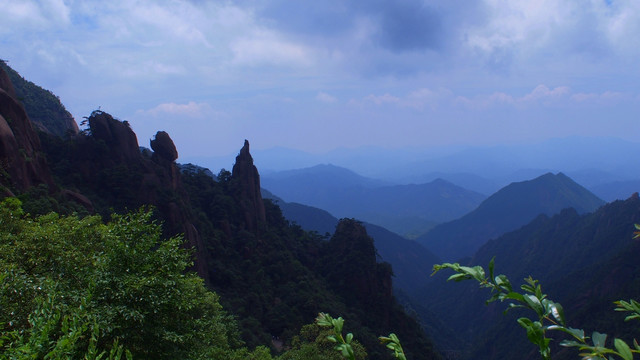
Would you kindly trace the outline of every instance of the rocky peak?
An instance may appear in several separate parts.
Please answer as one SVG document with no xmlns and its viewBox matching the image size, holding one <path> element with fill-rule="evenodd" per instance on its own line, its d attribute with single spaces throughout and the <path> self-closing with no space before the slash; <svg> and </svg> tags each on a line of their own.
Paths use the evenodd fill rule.
<svg viewBox="0 0 640 360">
<path fill-rule="evenodd" d="M 97 140 L 102 140 L 109 147 L 111 155 L 118 158 L 113 160 L 126 160 L 124 161 L 139 159 L 140 155 L 137 138 L 135 134 L 130 127 L 127 122 L 116 120 L 110 114 L 97 110 L 92 113 L 88 120 L 90 130 L 93 137 Z"/>
<path fill-rule="evenodd" d="M 178 153 L 174 144 L 168 133 L 164 131 L 158 131 L 154 138 L 150 142 L 151 147 L 154 152 L 154 156 L 156 156 L 164 160 L 171 162 L 175 161 L 178 157 Z"/>
<path fill-rule="evenodd" d="M 232 179 L 238 200 L 244 212 L 246 225 L 250 231 L 256 232 L 260 223 L 264 224 L 266 220 L 265 208 L 261 194 L 259 174 L 257 168 L 254 166 L 252 157 L 249 150 L 249 142 L 245 140 L 244 145 L 240 151 L 232 170 Z"/>
<path fill-rule="evenodd" d="M 174 143 L 167 132 L 163 131 L 158 131 L 155 136 L 155 138 L 150 141 L 150 145 L 153 151 L 152 160 L 164 168 L 167 172 L 172 189 L 177 189 L 180 185 L 180 170 L 175 162 L 178 157 L 178 153 Z"/>
</svg>

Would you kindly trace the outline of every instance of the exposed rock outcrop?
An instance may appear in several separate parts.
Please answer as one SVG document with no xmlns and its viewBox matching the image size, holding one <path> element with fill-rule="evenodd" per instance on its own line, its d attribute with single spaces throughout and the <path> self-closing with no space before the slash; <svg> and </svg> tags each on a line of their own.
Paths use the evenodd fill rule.
<svg viewBox="0 0 640 360">
<path fill-rule="evenodd" d="M 126 122 L 117 121 L 109 114 L 98 110 L 92 113 L 88 120 L 90 130 L 93 137 L 97 140 L 101 140 L 109 147 L 119 151 L 111 151 L 111 156 L 118 161 L 135 161 L 140 159 L 140 155 L 137 138 L 135 134 Z"/>
<path fill-rule="evenodd" d="M 62 104 L 59 98 L 49 91 L 21 77 L 17 72 L 7 65 L 4 61 L 0 60 L 0 66 L 4 71 L 4 75 L 0 77 L 0 87 L 6 90 L 13 98 L 18 99 L 28 115 L 34 128 L 42 132 L 64 138 L 78 134 L 79 130 L 78 126 L 73 117 Z M 11 84 L 11 91 L 7 88 L 6 84 Z"/>
<path fill-rule="evenodd" d="M 150 143 L 154 151 L 150 156 L 141 152 L 135 134 L 126 122 L 117 120 L 106 112 L 94 111 L 88 119 L 90 135 L 71 138 L 65 146 L 63 151 L 58 150 L 59 161 L 68 161 L 74 172 L 73 176 L 66 177 L 66 181 L 72 184 L 95 205 L 96 210 L 105 215 L 111 212 L 125 212 L 147 205 L 155 206 L 159 218 L 163 223 L 164 236 L 184 235 L 186 246 L 195 249 L 195 269 L 201 277 L 208 281 L 208 273 L 206 265 L 207 253 L 199 233 L 193 223 L 193 216 L 190 211 L 189 198 L 186 192 L 181 186 L 180 173 L 176 163 L 177 153 L 174 143 L 166 132 L 160 131 Z M 66 174 L 57 174 L 63 178 Z M 83 199 L 76 197 L 76 202 Z"/>
<path fill-rule="evenodd" d="M 253 163 L 253 159 L 249 150 L 249 142 L 245 140 L 244 145 L 240 151 L 232 170 L 232 178 L 237 198 L 243 210 L 247 229 L 252 232 L 257 233 L 261 224 L 266 223 L 266 218 L 265 209 L 260 188 L 260 180 L 258 171 Z"/>
<path fill-rule="evenodd" d="M 178 153 L 174 144 L 168 133 L 162 131 L 158 131 L 154 139 L 150 140 L 150 145 L 153 151 L 152 158 L 154 161 L 167 170 L 168 178 L 171 188 L 176 191 L 180 186 L 180 170 L 175 161 L 178 157 Z"/>
<path fill-rule="evenodd" d="M 14 99 L 18 99 L 16 94 L 15 89 L 11 81 L 9 76 L 6 71 L 4 71 L 0 66 L 0 89 L 1 89 L 8 93 L 8 95 Z"/>
<path fill-rule="evenodd" d="M 154 139 L 150 141 L 150 145 L 154 153 L 154 155 L 159 157 L 164 160 L 171 162 L 175 161 L 178 157 L 178 153 L 174 144 L 172 140 L 168 134 L 164 131 L 158 131 Z"/>
<path fill-rule="evenodd" d="M 15 92 L 4 70 L 0 67 L 0 183 L 7 188 L 21 191 L 38 184 L 44 183 L 54 188 L 53 180 L 45 160 L 41 153 L 41 144 L 24 109 L 15 97 Z"/>
</svg>

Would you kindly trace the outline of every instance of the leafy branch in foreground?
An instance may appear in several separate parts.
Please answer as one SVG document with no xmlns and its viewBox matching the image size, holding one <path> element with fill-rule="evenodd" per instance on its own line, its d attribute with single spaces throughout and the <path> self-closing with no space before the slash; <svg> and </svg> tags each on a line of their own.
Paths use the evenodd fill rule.
<svg viewBox="0 0 640 360">
<path fill-rule="evenodd" d="M 483 267 L 479 266 L 468 267 L 455 263 L 446 263 L 438 265 L 434 265 L 433 274 L 443 269 L 450 269 L 456 272 L 447 279 L 458 281 L 471 280 L 476 280 L 481 288 L 489 288 L 492 295 L 486 302 L 508 301 L 509 303 L 505 313 L 514 308 L 525 308 L 531 310 L 537 315 L 533 318 L 522 317 L 517 319 L 518 324 L 526 330 L 528 340 L 537 346 L 543 359 L 551 359 L 551 350 L 549 344 L 552 339 L 547 336 L 548 331 L 559 331 L 570 335 L 571 339 L 560 342 L 561 346 L 578 348 L 583 359 L 612 359 L 616 356 L 625 360 L 632 360 L 634 352 L 640 354 L 640 346 L 635 339 L 632 350 L 627 343 L 620 339 L 614 339 L 614 349 L 606 347 L 607 335 L 595 331 L 590 338 L 586 336 L 584 330 L 572 328 L 566 325 L 564 311 L 561 305 L 551 300 L 544 294 L 538 281 L 528 277 L 520 288 L 521 292 L 515 291 L 509 279 L 504 275 L 494 276 L 494 258 L 489 263 L 487 275 Z M 640 304 L 634 300 L 627 302 L 622 300 L 614 302 L 618 306 L 615 311 L 625 311 L 633 313 L 624 320 L 640 319 Z M 635 238 L 640 237 L 640 231 L 636 233 Z M 591 338 L 591 344 L 587 341 Z M 635 228 L 640 229 L 637 224 Z"/>
<path fill-rule="evenodd" d="M 344 319 L 342 317 L 334 318 L 326 313 L 319 313 L 316 319 L 316 325 L 323 327 L 329 327 L 333 328 L 333 334 L 328 336 L 327 339 L 337 344 L 335 348 L 336 350 L 340 351 L 343 357 L 350 360 L 355 360 L 355 354 L 352 347 L 353 335 L 352 333 L 347 333 L 345 338 L 342 333 L 344 323 Z M 401 360 L 407 360 L 399 340 L 397 336 L 392 332 L 388 337 L 379 337 L 380 342 L 387 345 L 385 346 L 392 350 L 395 357 Z"/>
</svg>

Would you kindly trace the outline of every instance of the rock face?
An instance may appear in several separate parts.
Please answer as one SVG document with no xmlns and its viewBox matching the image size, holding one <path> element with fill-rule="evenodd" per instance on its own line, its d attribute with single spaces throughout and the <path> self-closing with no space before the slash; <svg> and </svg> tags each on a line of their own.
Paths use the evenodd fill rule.
<svg viewBox="0 0 640 360">
<path fill-rule="evenodd" d="M 10 97 L 14 99 L 18 99 L 16 94 L 15 89 L 10 79 L 8 74 L 0 67 L 0 89 L 2 89 L 6 92 L 7 92 Z"/>
<path fill-rule="evenodd" d="M 164 236 L 184 235 L 186 246 L 195 249 L 195 269 L 201 277 L 208 281 L 208 272 L 206 266 L 207 253 L 199 233 L 193 223 L 193 217 L 190 211 L 189 198 L 181 184 L 180 173 L 176 163 L 177 151 L 173 142 L 166 132 L 158 132 L 151 144 L 154 151 L 151 155 L 141 153 L 135 134 L 127 123 L 113 118 L 110 114 L 100 111 L 94 111 L 88 119 L 90 134 L 73 137 L 63 148 L 51 153 L 59 155 L 56 161 L 69 163 L 69 167 L 73 172 L 73 176 L 67 176 L 64 180 L 75 187 L 93 203 L 104 216 L 113 211 L 120 213 L 133 210 L 146 205 L 154 206 L 159 219 L 163 222 Z M 55 173 L 62 178 L 65 174 Z M 108 209 L 103 205 L 108 203 Z"/>
<path fill-rule="evenodd" d="M 265 209 L 260 188 L 260 180 L 257 168 L 254 166 L 252 157 L 249 150 L 249 142 L 245 140 L 244 145 L 240 151 L 232 170 L 232 180 L 237 198 L 243 210 L 247 229 L 257 234 L 260 224 L 266 223 L 266 218 Z"/>
<path fill-rule="evenodd" d="M 180 170 L 175 162 L 178 157 L 178 153 L 174 144 L 167 132 L 159 131 L 155 136 L 155 138 L 150 141 L 150 145 L 153 151 L 152 158 L 154 161 L 164 168 L 169 170 L 169 181 L 173 190 L 177 190 L 180 186 Z"/>
<path fill-rule="evenodd" d="M 128 125 L 128 123 L 115 120 L 110 114 L 98 110 L 92 113 L 88 120 L 91 133 L 95 139 L 103 141 L 109 148 L 119 150 L 117 151 L 109 151 L 116 161 L 135 161 L 139 159 L 140 155 L 137 138 L 135 134 Z"/>
<path fill-rule="evenodd" d="M 0 184 L 7 188 L 21 191 L 38 184 L 44 183 L 54 188 L 53 180 L 45 160 L 40 154 L 41 150 L 41 144 L 24 109 L 15 97 L 15 92 L 7 75 L 0 67 Z"/>
<path fill-rule="evenodd" d="M 150 141 L 150 145 L 153 151 L 154 151 L 154 155 L 158 156 L 164 160 L 172 162 L 178 158 L 178 153 L 174 144 L 172 140 L 166 132 L 162 131 L 158 131 L 154 139 Z"/>
</svg>

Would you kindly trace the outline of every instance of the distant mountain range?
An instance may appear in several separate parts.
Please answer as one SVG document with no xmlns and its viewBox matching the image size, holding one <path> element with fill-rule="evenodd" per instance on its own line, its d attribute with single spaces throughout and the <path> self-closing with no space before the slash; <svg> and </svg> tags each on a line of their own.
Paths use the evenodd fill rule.
<svg viewBox="0 0 640 360">
<path fill-rule="evenodd" d="M 331 165 L 319 165 L 314 167 L 268 174 L 261 177 L 263 187 L 288 202 L 295 202 L 324 209 L 336 217 L 353 217 L 382 226 L 406 237 L 414 237 L 426 232 L 437 223 L 457 218 L 474 209 L 486 196 L 460 187 L 442 179 L 437 179 L 425 184 L 393 185 L 361 176 L 347 169 Z"/>
<path fill-rule="evenodd" d="M 489 195 L 510 183 L 530 179 L 548 172 L 563 172 L 587 188 L 605 183 L 640 179 L 640 159 L 629 155 L 640 153 L 640 143 L 613 138 L 576 136 L 551 139 L 537 143 L 490 146 L 446 146 L 423 148 L 389 149 L 377 147 L 343 148 L 319 154 L 314 154 L 286 148 L 277 148 L 254 151 L 257 165 L 262 169 L 262 174 L 298 168 L 307 168 L 318 164 L 329 163 L 352 170 L 367 177 L 381 179 L 395 184 L 424 183 L 441 178 L 468 189 Z M 216 172 L 222 167 L 229 168 L 233 162 L 233 153 L 228 156 L 189 158 L 185 160 L 208 167 Z M 478 177 L 471 182 L 466 180 L 469 176 Z"/>
<path fill-rule="evenodd" d="M 541 214 L 553 215 L 565 208 L 574 208 L 580 213 L 592 212 L 605 203 L 603 201 L 562 173 L 554 174 L 549 173 L 535 179 L 511 184 L 503 188 L 485 200 L 473 211 L 458 219 L 437 226 L 416 240 L 445 261 L 454 261 L 471 255 L 484 244 L 491 239 L 518 228 L 526 224 Z"/>
<path fill-rule="evenodd" d="M 553 300 L 562 303 L 570 326 L 584 329 L 589 333 L 594 330 L 605 332 L 611 337 L 622 337 L 626 340 L 637 335 L 637 323 L 624 322 L 624 315 L 613 311 L 613 300 L 640 298 L 640 264 L 637 260 L 640 242 L 631 239 L 635 223 L 640 222 L 640 199 L 637 194 L 626 200 L 607 204 L 592 213 L 582 215 L 573 209 L 567 209 L 552 217 L 541 215 L 528 224 L 515 231 L 507 233 L 485 244 L 470 258 L 463 261 L 464 265 L 482 265 L 485 269 L 491 259 L 495 258 L 496 274 L 507 274 L 514 287 L 522 283 L 522 279 L 530 275 L 541 282 L 543 290 Z M 441 320 L 451 326 L 452 330 L 473 343 L 470 348 L 458 348 L 462 359 L 540 359 L 534 346 L 527 341 L 524 330 L 516 324 L 516 317 L 531 314 L 523 313 L 501 313 L 507 308 L 505 303 L 493 303 L 488 306 L 484 302 L 490 295 L 474 282 L 453 283 L 445 280 L 451 273 L 438 274 L 422 291 L 417 300 Z M 576 359 L 576 352 L 557 347 L 553 359 Z M 560 334 L 551 334 L 555 339 L 561 338 Z"/>
</svg>

